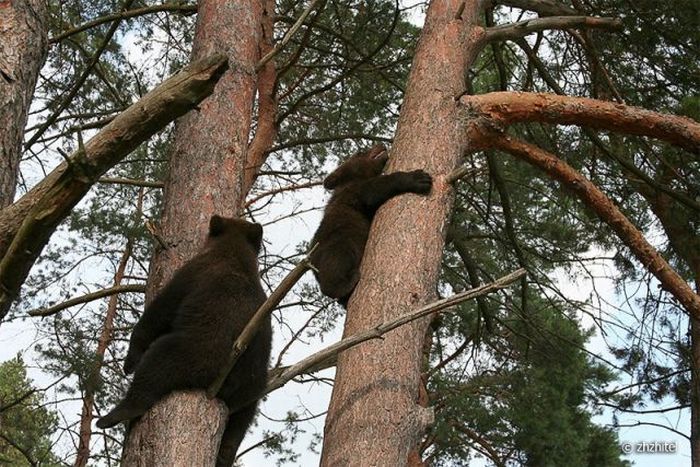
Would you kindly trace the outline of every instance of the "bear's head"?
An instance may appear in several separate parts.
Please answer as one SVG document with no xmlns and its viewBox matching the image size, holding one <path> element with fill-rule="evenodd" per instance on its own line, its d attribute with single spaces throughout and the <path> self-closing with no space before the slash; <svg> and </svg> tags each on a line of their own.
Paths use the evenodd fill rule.
<svg viewBox="0 0 700 467">
<path fill-rule="evenodd" d="M 383 144 L 376 144 L 367 150 L 358 152 L 353 155 L 344 162 L 323 180 L 325 189 L 334 189 L 342 185 L 351 182 L 371 178 L 381 174 L 388 160 L 388 152 L 386 148 Z"/>
<path fill-rule="evenodd" d="M 260 250 L 262 242 L 263 229 L 260 224 L 249 222 L 239 218 L 228 218 L 214 215 L 210 218 L 208 240 L 209 242 L 223 240 L 229 245 L 242 241 L 252 246 L 257 255 Z"/>
</svg>

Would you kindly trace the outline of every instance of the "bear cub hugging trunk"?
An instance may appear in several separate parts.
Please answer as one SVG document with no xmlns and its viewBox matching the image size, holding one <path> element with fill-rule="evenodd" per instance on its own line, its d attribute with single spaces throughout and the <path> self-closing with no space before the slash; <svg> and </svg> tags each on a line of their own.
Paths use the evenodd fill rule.
<svg viewBox="0 0 700 467">
<path fill-rule="evenodd" d="M 311 262 L 316 270 L 316 276 L 322 292 L 346 306 L 359 279 L 359 270 L 373 217 L 380 206 L 393 197 L 404 193 L 429 194 L 432 184 L 432 177 L 421 169 L 410 172 L 397 172 L 385 175 L 381 174 L 388 160 L 388 152 L 384 145 L 378 144 L 368 150 L 356 153 L 343 163 L 324 180 L 324 187 L 334 191 L 327 205 L 320 225 L 311 243 L 318 245 L 311 255 Z"/>
<path fill-rule="evenodd" d="M 133 331 L 124 367 L 126 373 L 136 372 L 123 401 L 97 422 L 97 427 L 104 428 L 141 416 L 158 401 L 174 390 L 205 389 L 212 383 L 224 365 L 234 342 L 266 297 L 260 282 L 257 259 L 262 240 L 262 226 L 242 220 L 216 216 L 211 217 L 208 236 L 202 251 L 180 268 L 145 310 Z M 255 415 L 257 401 L 241 408 L 242 403 L 253 401 L 263 393 L 267 379 L 267 368 L 271 345 L 271 326 L 269 316 L 229 375 L 217 396 L 224 401 L 231 410 L 221 443 L 217 460 L 217 467 L 232 467 L 239 446 Z"/>
</svg>

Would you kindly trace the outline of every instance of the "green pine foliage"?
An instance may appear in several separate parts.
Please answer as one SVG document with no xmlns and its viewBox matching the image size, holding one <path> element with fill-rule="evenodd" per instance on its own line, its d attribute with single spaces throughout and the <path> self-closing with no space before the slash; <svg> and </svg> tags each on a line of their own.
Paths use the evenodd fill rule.
<svg viewBox="0 0 700 467">
<path fill-rule="evenodd" d="M 61 461 L 52 451 L 54 434 L 58 424 L 58 416 L 54 410 L 48 407 L 42 392 L 35 387 L 27 376 L 23 359 L 19 354 L 16 358 L 0 363 L 0 464 L 15 467 L 31 466 L 56 467 L 63 465 Z"/>
</svg>

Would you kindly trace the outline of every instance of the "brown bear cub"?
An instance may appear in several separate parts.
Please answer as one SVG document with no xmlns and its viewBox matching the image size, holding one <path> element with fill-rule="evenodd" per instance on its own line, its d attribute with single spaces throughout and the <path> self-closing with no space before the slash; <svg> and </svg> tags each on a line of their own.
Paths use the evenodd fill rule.
<svg viewBox="0 0 700 467">
<path fill-rule="evenodd" d="M 234 342 L 266 297 L 259 278 L 257 258 L 262 243 L 262 226 L 242 220 L 215 216 L 211 217 L 208 237 L 202 251 L 180 268 L 153 301 L 148 305 L 133 331 L 124 367 L 126 373 L 136 372 L 123 401 L 96 423 L 99 428 L 106 428 L 141 416 L 158 401 L 172 391 L 208 388 L 224 365 Z M 269 317 L 232 370 L 217 396 L 236 412 L 230 414 L 218 454 L 217 467 L 232 467 L 239 446 L 256 413 L 256 401 L 240 409 L 240 404 L 258 398 L 266 386 L 268 361 L 271 348 L 271 325 Z"/>
<path fill-rule="evenodd" d="M 398 172 L 382 175 L 382 171 L 388 160 L 388 153 L 384 145 L 378 144 L 368 150 L 356 153 L 343 163 L 324 180 L 324 187 L 334 191 L 327 205 L 320 225 L 311 243 L 318 245 L 311 255 L 311 262 L 316 270 L 316 276 L 322 292 L 346 306 L 359 279 L 359 270 L 373 217 L 380 206 L 392 197 L 405 193 L 429 194 L 432 184 L 432 177 L 422 170 L 407 172 Z"/>
</svg>

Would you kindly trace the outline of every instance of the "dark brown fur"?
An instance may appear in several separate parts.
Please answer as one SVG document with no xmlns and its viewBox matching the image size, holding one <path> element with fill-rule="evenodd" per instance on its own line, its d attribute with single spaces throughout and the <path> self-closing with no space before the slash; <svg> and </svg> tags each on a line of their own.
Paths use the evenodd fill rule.
<svg viewBox="0 0 700 467">
<path fill-rule="evenodd" d="M 366 151 L 353 155 L 326 178 L 324 182 L 324 188 L 335 190 L 325 209 L 324 216 L 312 242 L 319 244 L 311 256 L 311 261 L 317 271 L 316 277 L 324 294 L 339 301 L 342 305 L 346 306 L 359 279 L 359 270 L 371 223 L 378 208 L 390 198 L 405 193 L 428 194 L 431 188 L 432 182 L 430 175 L 421 170 L 409 172 L 397 172 L 385 175 L 381 173 L 388 159 L 386 148 L 379 143 Z"/>
<path fill-rule="evenodd" d="M 211 384 L 223 366 L 234 341 L 266 298 L 259 279 L 257 256 L 262 242 L 262 226 L 241 220 L 212 216 L 210 224 L 209 236 L 202 251 L 183 266 L 148 306 L 134 329 L 124 367 L 126 374 L 136 371 L 131 385 L 123 401 L 97 422 L 97 427 L 104 428 L 141 416 L 159 400 L 172 391 L 190 389 L 205 389 Z M 261 394 L 267 382 L 267 367 L 271 344 L 271 328 L 269 317 L 229 375 L 218 395 L 230 408 L 238 408 L 242 402 L 253 400 Z M 238 448 L 255 415 L 257 403 L 252 403 L 230 415 L 222 440 L 217 462 L 217 467 L 231 467 Z"/>
</svg>

